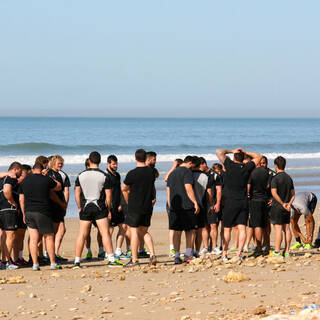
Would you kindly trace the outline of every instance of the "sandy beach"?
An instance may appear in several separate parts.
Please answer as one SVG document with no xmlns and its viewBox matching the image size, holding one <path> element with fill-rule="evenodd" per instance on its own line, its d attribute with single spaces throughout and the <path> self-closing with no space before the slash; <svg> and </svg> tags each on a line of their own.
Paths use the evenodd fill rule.
<svg viewBox="0 0 320 320">
<path fill-rule="evenodd" d="M 79 219 L 73 218 L 66 219 L 67 231 L 62 247 L 61 254 L 69 259 L 69 263 L 64 265 L 64 269 L 59 271 L 50 271 L 48 266 L 42 267 L 40 272 L 33 272 L 29 267 L 15 271 L 0 271 L 0 293 L 2 297 L 0 304 L 0 316 L 9 319 L 110 319 L 235 319 L 258 318 L 277 313 L 295 313 L 307 305 L 320 302 L 319 292 L 320 282 L 320 253 L 317 249 L 297 251 L 294 256 L 286 259 L 248 258 L 240 265 L 232 262 L 223 264 L 215 255 L 194 260 L 191 264 L 174 266 L 172 259 L 168 258 L 167 217 L 166 213 L 155 213 L 152 222 L 151 233 L 155 241 L 156 250 L 160 263 L 155 267 L 149 268 L 146 263 L 134 269 L 124 268 L 109 268 L 104 261 L 94 260 L 90 262 L 83 261 L 81 269 L 75 270 L 71 269 Z M 225 278 L 231 271 L 241 273 L 245 278 L 240 282 L 226 282 Z M 91 244 L 95 257 L 98 249 L 94 239 Z M 316 231 L 319 225 L 318 213 L 316 209 Z M 91 239 L 95 238 L 96 231 L 94 227 Z"/>
</svg>

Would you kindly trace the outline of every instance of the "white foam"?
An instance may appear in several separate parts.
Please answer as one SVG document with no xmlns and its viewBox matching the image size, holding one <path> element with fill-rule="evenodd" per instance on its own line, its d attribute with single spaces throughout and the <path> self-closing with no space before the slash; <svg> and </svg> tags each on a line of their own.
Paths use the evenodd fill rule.
<svg viewBox="0 0 320 320">
<path fill-rule="evenodd" d="M 269 159 L 273 159 L 280 155 L 288 159 L 320 159 L 320 152 L 318 153 L 269 153 L 265 154 Z M 0 166 L 7 166 L 14 161 L 18 161 L 22 163 L 28 164 L 32 164 L 37 156 L 31 155 L 12 155 L 8 156 L 0 156 Z M 85 160 L 88 156 L 87 154 L 82 154 L 72 155 L 63 155 L 66 164 L 84 164 Z M 171 162 L 176 159 L 179 158 L 183 159 L 187 154 L 157 154 L 157 162 Z M 119 162 L 124 163 L 130 163 L 135 161 L 133 154 L 121 154 L 117 155 Z M 196 154 L 202 157 L 209 161 L 218 161 L 217 156 L 213 153 L 206 154 Z M 108 155 L 107 153 L 106 155 L 102 155 L 102 162 L 106 163 Z"/>
</svg>

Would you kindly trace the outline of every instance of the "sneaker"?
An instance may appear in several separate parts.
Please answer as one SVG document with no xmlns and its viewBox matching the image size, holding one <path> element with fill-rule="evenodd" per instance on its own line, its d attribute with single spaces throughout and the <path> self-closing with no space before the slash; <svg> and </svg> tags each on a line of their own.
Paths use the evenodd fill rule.
<svg viewBox="0 0 320 320">
<path fill-rule="evenodd" d="M 175 250 L 173 249 L 171 249 L 169 255 L 170 258 L 174 258 L 175 256 Z"/>
<path fill-rule="evenodd" d="M 304 247 L 304 249 L 308 249 L 306 250 L 312 249 L 312 245 L 310 244 L 305 244 Z"/>
<path fill-rule="evenodd" d="M 48 265 L 50 263 L 50 259 L 46 257 L 39 257 L 38 260 L 40 266 Z"/>
<path fill-rule="evenodd" d="M 6 265 L 6 270 L 15 270 L 19 268 L 19 267 L 13 264 L 8 262 Z"/>
<path fill-rule="evenodd" d="M 121 260 L 115 259 L 113 262 L 109 261 L 108 260 L 107 266 L 112 267 L 123 267 L 125 264 L 120 261 Z"/>
<path fill-rule="evenodd" d="M 62 268 L 62 266 L 58 264 L 54 264 L 50 266 L 50 269 L 53 270 L 61 270 Z"/>
<path fill-rule="evenodd" d="M 279 252 L 277 253 L 276 251 L 272 250 L 269 252 L 269 257 L 281 257 L 282 256 L 281 252 Z"/>
<path fill-rule="evenodd" d="M 287 258 L 291 256 L 289 252 L 287 253 L 283 252 L 282 254 L 284 258 Z"/>
<path fill-rule="evenodd" d="M 105 259 L 105 251 L 98 253 L 98 259 Z"/>
<path fill-rule="evenodd" d="M 185 263 L 189 263 L 192 259 L 193 261 L 193 256 L 189 256 L 185 255 L 184 258 L 183 262 Z"/>
<path fill-rule="evenodd" d="M 140 265 L 139 261 L 132 262 L 134 261 L 130 260 L 125 266 L 126 267 L 136 267 Z"/>
<path fill-rule="evenodd" d="M 249 251 L 249 249 L 247 245 L 246 244 L 243 248 L 243 252 L 246 253 L 250 252 Z M 233 251 L 232 249 L 231 251 Z"/>
<path fill-rule="evenodd" d="M 72 267 L 72 269 L 80 269 L 81 267 L 80 262 L 78 262 L 74 263 L 74 265 Z"/>
<path fill-rule="evenodd" d="M 229 251 L 233 252 L 237 252 L 238 250 L 238 248 L 233 248 Z M 244 249 L 243 251 L 245 252 Z"/>
<path fill-rule="evenodd" d="M 302 244 L 300 242 L 296 242 L 293 246 L 290 247 L 290 250 L 296 250 L 300 248 L 301 246 L 302 248 Z"/>
<path fill-rule="evenodd" d="M 252 247 L 248 249 L 248 252 L 255 252 L 257 248 L 257 246 L 253 245 Z"/>
<path fill-rule="evenodd" d="M 126 252 L 126 257 L 127 255 L 130 259 L 132 256 L 132 252 L 133 251 L 129 250 Z"/>
<path fill-rule="evenodd" d="M 16 262 L 17 263 L 19 264 L 17 265 L 23 266 L 27 266 L 29 263 L 25 260 L 22 258 L 18 258 Z"/>
<path fill-rule="evenodd" d="M 203 248 L 199 253 L 200 256 L 210 253 L 209 252 L 207 248 Z"/>
<path fill-rule="evenodd" d="M 184 262 L 180 259 L 181 258 L 176 257 L 175 256 L 174 263 L 174 264 L 178 264 L 176 265 L 181 264 Z"/>
<path fill-rule="evenodd" d="M 66 258 L 64 258 L 58 254 L 57 254 L 55 259 L 57 260 L 55 261 L 62 262 L 66 262 L 69 260 Z"/>
<path fill-rule="evenodd" d="M 229 261 L 229 259 L 226 255 L 222 255 L 221 258 L 221 260 L 225 262 L 228 261 Z"/>
<path fill-rule="evenodd" d="M 198 252 L 194 252 L 193 255 L 194 258 L 199 258 L 200 256 Z"/>
<path fill-rule="evenodd" d="M 316 239 L 313 246 L 316 248 L 319 248 L 320 246 L 320 239 Z"/>
<path fill-rule="evenodd" d="M 6 268 L 5 264 L 1 263 L 0 264 L 0 270 L 6 270 Z"/>
<path fill-rule="evenodd" d="M 32 271 L 40 271 L 40 266 L 34 266 L 33 264 L 32 269 Z"/>
<path fill-rule="evenodd" d="M 257 251 L 253 252 L 253 253 L 249 255 L 249 259 L 250 257 L 257 258 L 260 256 L 263 256 L 264 252 L 265 251 Z"/>
<path fill-rule="evenodd" d="M 147 252 L 145 248 L 144 249 L 138 252 L 138 258 L 150 258 L 150 254 Z"/>
<path fill-rule="evenodd" d="M 218 255 L 222 253 L 222 249 L 221 251 L 218 247 L 216 247 L 209 253 L 213 255 Z"/>
<path fill-rule="evenodd" d="M 124 260 L 129 259 L 132 257 L 130 256 L 125 255 L 127 254 L 121 253 L 120 255 L 116 255 L 115 253 L 115 258 L 119 260 Z"/>
<path fill-rule="evenodd" d="M 92 260 L 92 256 L 93 257 L 91 250 L 90 252 L 88 251 L 85 259 L 88 260 Z"/>
<path fill-rule="evenodd" d="M 149 266 L 155 266 L 157 264 L 157 260 L 155 255 L 151 256 L 150 259 Z"/>
</svg>

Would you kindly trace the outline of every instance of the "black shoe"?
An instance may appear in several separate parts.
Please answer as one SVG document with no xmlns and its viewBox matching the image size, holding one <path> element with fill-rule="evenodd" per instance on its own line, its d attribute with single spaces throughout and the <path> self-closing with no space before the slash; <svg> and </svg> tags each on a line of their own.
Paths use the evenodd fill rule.
<svg viewBox="0 0 320 320">
<path fill-rule="evenodd" d="M 145 251 L 147 250 L 144 249 L 138 252 L 138 258 L 150 258 L 150 254 Z"/>
<path fill-rule="evenodd" d="M 41 266 L 49 265 L 50 263 L 50 259 L 45 257 L 39 257 L 38 259 L 40 267 Z"/>
<path fill-rule="evenodd" d="M 185 263 L 189 263 L 192 259 L 193 260 L 194 257 L 193 256 L 189 256 L 185 255 L 184 258 L 183 262 Z"/>
<path fill-rule="evenodd" d="M 78 262 L 74 263 L 74 264 L 72 268 L 73 269 L 80 269 L 81 268 L 80 263 L 81 262 Z"/>
<path fill-rule="evenodd" d="M 183 262 L 180 258 L 176 257 L 174 260 L 174 264 L 182 264 Z"/>
<path fill-rule="evenodd" d="M 126 267 L 136 267 L 140 265 L 138 261 L 133 262 L 131 259 L 125 266 Z"/>
<path fill-rule="evenodd" d="M 55 259 L 56 261 L 61 263 L 62 262 L 67 262 L 68 260 L 68 259 L 61 257 L 59 254 L 55 256 Z"/>
<path fill-rule="evenodd" d="M 320 239 L 316 239 L 314 243 L 313 247 L 318 248 L 320 247 Z"/>
</svg>

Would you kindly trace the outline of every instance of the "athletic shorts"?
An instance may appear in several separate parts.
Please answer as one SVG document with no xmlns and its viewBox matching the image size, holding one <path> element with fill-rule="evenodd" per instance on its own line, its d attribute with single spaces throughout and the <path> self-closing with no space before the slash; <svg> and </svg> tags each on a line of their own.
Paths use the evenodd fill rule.
<svg viewBox="0 0 320 320">
<path fill-rule="evenodd" d="M 223 210 L 222 215 L 222 220 L 225 228 L 231 228 L 237 225 L 247 225 L 249 214 L 249 212 L 248 199 L 239 200 L 231 199 L 226 199 Z"/>
<path fill-rule="evenodd" d="M 50 234 L 54 233 L 53 223 L 52 218 L 44 214 L 37 212 L 26 212 L 26 224 L 29 228 L 38 230 L 40 234 Z"/>
<path fill-rule="evenodd" d="M 211 224 L 218 224 L 222 219 L 222 214 L 221 210 L 218 212 L 213 212 L 213 214 L 211 215 L 209 214 L 209 210 L 208 208 L 207 215 L 207 219 L 206 224 L 210 225 Z"/>
<path fill-rule="evenodd" d="M 27 226 L 23 221 L 23 215 L 20 211 L 18 214 L 18 229 L 26 229 L 27 227 Z"/>
<path fill-rule="evenodd" d="M 267 201 L 265 200 L 250 200 L 249 205 L 249 226 L 252 228 L 266 228 L 268 211 Z"/>
<path fill-rule="evenodd" d="M 198 225 L 199 221 L 197 215 L 194 213 L 195 209 L 190 209 L 188 210 L 170 211 L 169 216 L 169 228 L 170 230 L 181 231 L 187 231 L 200 228 L 199 227 Z"/>
<path fill-rule="evenodd" d="M 139 214 L 133 214 L 127 213 L 127 215 L 125 217 L 124 223 L 131 227 L 138 227 L 142 226 L 144 227 L 148 227 L 150 226 L 152 214 L 143 214 L 137 215 Z"/>
<path fill-rule="evenodd" d="M 270 220 L 271 224 L 277 224 L 279 225 L 290 224 L 290 212 L 287 211 L 279 205 L 280 206 L 276 205 L 276 206 L 273 205 L 270 210 L 269 212 Z"/>
<path fill-rule="evenodd" d="M 117 210 L 119 209 L 115 209 L 111 211 L 111 215 L 110 226 L 115 227 L 119 225 L 120 224 L 124 223 L 125 217 L 124 219 L 124 215 L 122 211 L 123 210 L 119 211 Z"/>
<path fill-rule="evenodd" d="M 101 209 L 94 204 L 92 203 L 91 203 L 81 210 L 80 215 L 80 220 L 87 221 L 93 221 L 105 218 L 107 218 L 108 213 L 106 208 L 105 210 L 105 208 L 101 210 Z"/>
<path fill-rule="evenodd" d="M 52 212 L 52 219 L 54 223 L 57 223 L 64 222 L 65 212 L 63 211 L 54 211 L 56 212 Z"/>
<path fill-rule="evenodd" d="M 200 206 L 200 210 L 199 214 L 196 215 L 198 220 L 198 228 L 204 228 L 206 224 L 207 219 L 207 215 L 206 210 L 205 208 L 201 208 Z"/>
<path fill-rule="evenodd" d="M 18 226 L 18 213 L 16 210 L 8 209 L 9 210 L 4 210 L 0 211 L 0 227 L 1 229 L 10 231 L 13 230 L 17 230 Z"/>
</svg>

